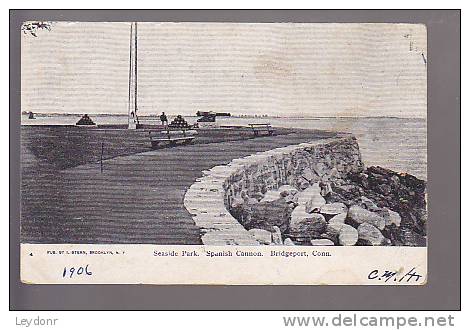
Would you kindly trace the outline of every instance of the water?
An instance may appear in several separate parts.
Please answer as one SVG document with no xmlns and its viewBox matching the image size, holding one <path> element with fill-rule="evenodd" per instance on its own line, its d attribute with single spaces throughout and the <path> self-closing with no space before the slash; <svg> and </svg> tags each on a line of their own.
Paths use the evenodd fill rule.
<svg viewBox="0 0 470 330">
<path fill-rule="evenodd" d="M 219 117 L 217 120 L 220 125 L 246 125 L 250 123 L 269 123 L 274 126 L 292 128 L 316 129 L 347 132 L 353 133 L 357 138 L 365 165 L 369 166 L 376 165 L 384 167 L 400 172 L 406 172 L 425 180 L 427 179 L 427 131 L 425 119 L 383 118 L 251 118 Z M 28 120 L 26 115 L 22 119 L 22 124 L 29 125 L 74 125 L 82 116 L 68 116 L 38 117 L 33 120 Z M 127 124 L 127 116 L 92 116 L 93 121 L 98 124 Z M 157 119 L 147 118 L 141 118 L 144 123 L 160 123 Z M 184 116 L 189 123 L 194 123 L 198 117 L 190 116 Z M 169 116 L 170 122 L 173 117 Z"/>
</svg>

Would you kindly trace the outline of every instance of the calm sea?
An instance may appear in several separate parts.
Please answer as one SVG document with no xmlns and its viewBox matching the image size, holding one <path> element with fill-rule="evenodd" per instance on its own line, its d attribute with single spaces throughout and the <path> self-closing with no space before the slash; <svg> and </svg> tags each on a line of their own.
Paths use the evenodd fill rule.
<svg viewBox="0 0 470 330">
<path fill-rule="evenodd" d="M 414 175 L 422 179 L 427 179 L 427 132 L 425 119 L 379 118 L 243 118 L 228 117 L 217 119 L 220 125 L 246 125 L 250 123 L 270 123 L 274 126 L 293 128 L 318 129 L 353 133 L 358 140 L 365 166 L 379 165 L 400 172 L 406 172 Z M 53 117 L 38 117 L 33 120 L 28 120 L 26 116 L 22 118 L 22 125 L 74 125 L 81 116 L 55 116 Z M 91 116 L 96 124 L 125 124 L 128 118 L 124 116 Z M 185 119 L 190 123 L 194 123 L 198 117 L 186 116 Z M 157 121 L 145 118 L 146 124 Z"/>
</svg>

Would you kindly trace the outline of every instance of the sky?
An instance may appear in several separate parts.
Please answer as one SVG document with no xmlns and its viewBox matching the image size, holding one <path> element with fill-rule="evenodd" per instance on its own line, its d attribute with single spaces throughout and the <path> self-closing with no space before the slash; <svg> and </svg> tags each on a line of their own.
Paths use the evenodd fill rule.
<svg viewBox="0 0 470 330">
<path fill-rule="evenodd" d="M 236 115 L 245 114 L 293 116 L 371 116 L 426 117 L 426 70 L 427 54 L 425 26 L 413 24 L 392 24 L 268 23 L 138 23 L 138 85 L 139 115 L 148 115 L 161 113 L 189 115 L 199 111 L 229 112 Z M 39 30 L 37 37 L 22 33 L 21 110 L 45 113 L 127 113 L 128 97 L 130 23 L 120 22 L 95 23 L 81 22 L 53 22 L 50 30 Z"/>
</svg>

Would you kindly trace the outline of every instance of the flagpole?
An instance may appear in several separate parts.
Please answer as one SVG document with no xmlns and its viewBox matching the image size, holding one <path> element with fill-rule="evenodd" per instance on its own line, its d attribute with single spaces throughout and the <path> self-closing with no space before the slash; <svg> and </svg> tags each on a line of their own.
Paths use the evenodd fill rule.
<svg viewBox="0 0 470 330">
<path fill-rule="evenodd" d="M 134 57 L 135 55 L 134 61 L 135 59 L 134 70 L 135 70 L 134 77 L 135 79 L 134 84 L 135 88 L 134 93 L 134 98 L 135 106 L 134 113 L 136 121 L 136 124 L 138 124 L 138 119 L 137 115 L 138 105 L 137 97 L 138 93 L 138 67 L 137 62 L 138 64 L 137 51 L 137 42 L 138 44 L 137 37 L 137 22 L 135 22 L 135 53 Z"/>
<path fill-rule="evenodd" d="M 131 89 L 132 83 L 131 85 L 132 75 L 132 45 L 133 27 L 133 23 L 131 23 L 130 31 L 129 48 L 129 71 L 128 90 L 128 127 L 130 127 L 131 123 Z"/>
</svg>

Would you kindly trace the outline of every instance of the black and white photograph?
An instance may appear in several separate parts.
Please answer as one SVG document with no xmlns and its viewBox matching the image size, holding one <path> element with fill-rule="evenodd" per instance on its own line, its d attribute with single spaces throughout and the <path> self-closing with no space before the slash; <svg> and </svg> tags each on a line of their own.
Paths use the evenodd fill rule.
<svg viewBox="0 0 470 330">
<path fill-rule="evenodd" d="M 416 265 L 423 265 L 423 271 L 406 284 L 424 284 L 427 238 L 427 30 L 423 24 L 323 23 L 287 23 L 79 22 L 27 21 L 21 27 L 21 242 L 26 249 L 22 258 L 28 264 L 33 252 L 27 249 L 42 246 L 88 246 L 82 254 L 119 254 L 117 246 L 154 246 L 153 255 L 179 255 L 169 247 L 202 246 L 208 257 L 253 257 L 253 262 L 263 257 L 302 256 L 306 248 L 309 256 L 332 257 L 347 250 L 366 256 L 388 256 L 420 254 Z M 200 256 L 198 251 L 186 251 L 187 255 Z M 361 264 L 365 258 L 349 262 Z M 25 266 L 31 275 L 36 270 Z M 369 272 L 367 281 L 376 278 Z M 62 253 L 48 249 L 47 254 Z"/>
</svg>

